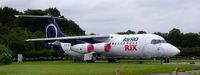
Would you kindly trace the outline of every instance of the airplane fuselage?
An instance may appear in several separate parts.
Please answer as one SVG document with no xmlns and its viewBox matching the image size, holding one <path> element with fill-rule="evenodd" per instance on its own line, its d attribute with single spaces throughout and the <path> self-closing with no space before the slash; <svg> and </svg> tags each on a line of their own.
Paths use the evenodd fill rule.
<svg viewBox="0 0 200 75">
<path fill-rule="evenodd" d="M 138 58 L 144 58 L 161 57 L 171 57 L 181 52 L 177 49 L 177 48 L 170 44 L 165 41 L 164 38 L 161 37 L 157 35 L 151 34 L 143 34 L 125 35 L 121 35 L 113 34 L 107 39 L 98 38 L 93 40 L 103 41 L 102 42 L 110 44 L 111 47 L 109 51 L 105 52 L 99 52 L 97 51 L 100 54 L 107 57 L 117 57 L 121 58 L 125 57 Z M 84 53 L 80 53 L 72 50 L 69 48 L 71 47 L 70 43 L 61 43 L 61 45 L 66 44 L 68 44 L 68 48 L 67 46 L 61 46 L 66 53 L 72 56 L 84 57 Z M 95 53 L 96 50 L 94 50 Z"/>
</svg>

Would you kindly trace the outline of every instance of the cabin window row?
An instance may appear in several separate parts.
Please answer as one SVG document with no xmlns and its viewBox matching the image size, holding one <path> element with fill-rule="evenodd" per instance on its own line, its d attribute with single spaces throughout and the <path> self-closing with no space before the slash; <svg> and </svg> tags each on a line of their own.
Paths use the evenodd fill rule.
<svg viewBox="0 0 200 75">
<path fill-rule="evenodd" d="M 122 45 L 133 44 L 137 44 L 137 42 L 113 42 L 110 44 L 115 45 Z"/>
<path fill-rule="evenodd" d="M 166 41 L 164 40 L 153 39 L 151 42 L 151 44 L 157 44 L 162 43 L 166 43 Z"/>
</svg>

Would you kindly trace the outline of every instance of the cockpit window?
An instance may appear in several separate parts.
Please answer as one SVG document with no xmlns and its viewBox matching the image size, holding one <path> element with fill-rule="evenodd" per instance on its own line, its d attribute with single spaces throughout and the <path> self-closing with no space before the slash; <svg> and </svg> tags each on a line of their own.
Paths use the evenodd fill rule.
<svg viewBox="0 0 200 75">
<path fill-rule="evenodd" d="M 162 43 L 166 43 L 166 41 L 164 40 L 153 39 L 151 42 L 151 44 L 155 44 Z"/>
</svg>

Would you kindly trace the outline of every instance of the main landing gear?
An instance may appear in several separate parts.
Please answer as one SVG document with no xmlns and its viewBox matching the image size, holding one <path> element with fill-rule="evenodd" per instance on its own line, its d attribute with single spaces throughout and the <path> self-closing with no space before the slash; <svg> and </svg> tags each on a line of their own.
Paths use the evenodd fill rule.
<svg viewBox="0 0 200 75">
<path fill-rule="evenodd" d="M 161 58 L 161 64 L 166 63 L 170 63 L 170 62 L 169 58 Z M 164 63 L 163 61 L 164 59 Z"/>
</svg>

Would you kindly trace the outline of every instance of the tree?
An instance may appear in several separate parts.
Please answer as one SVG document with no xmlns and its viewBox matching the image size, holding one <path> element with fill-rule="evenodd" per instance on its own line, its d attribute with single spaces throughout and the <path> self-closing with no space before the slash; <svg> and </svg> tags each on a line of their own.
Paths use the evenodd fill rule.
<svg viewBox="0 0 200 75">
<path fill-rule="evenodd" d="M 50 14 L 54 16 L 60 16 L 60 11 L 55 8 L 51 8 L 44 10 L 40 10 L 27 9 L 24 13 L 20 12 L 15 9 L 7 7 L 3 7 L 5 8 L 0 8 L 0 44 L 2 44 L 8 47 L 12 50 L 14 58 L 15 56 L 16 58 L 16 54 L 19 53 L 29 52 L 30 51 L 40 54 L 41 53 L 36 51 L 44 50 L 46 51 L 43 51 L 44 56 L 48 53 L 44 53 L 44 52 L 48 52 L 49 48 L 48 49 L 45 41 L 41 42 L 25 42 L 26 39 L 31 38 L 44 38 L 45 36 L 45 31 L 44 28 L 46 27 L 44 26 L 49 24 L 47 19 L 41 18 L 16 18 L 13 16 L 17 14 L 28 15 L 45 15 Z M 56 19 L 56 20 L 64 34 L 69 35 L 85 35 L 85 31 L 80 28 L 73 20 L 60 20 Z M 32 54 L 34 57 L 34 54 L 31 53 L 26 56 L 31 56 L 30 54 Z M 65 17 L 63 16 L 62 16 L 63 18 Z M 56 52 L 55 50 L 54 52 Z"/>
<path fill-rule="evenodd" d="M 181 31 L 179 29 L 173 28 L 170 32 L 169 30 L 168 38 L 168 42 L 176 46 L 180 46 L 181 40 Z"/>
<path fill-rule="evenodd" d="M 25 13 L 23 14 L 28 15 L 48 15 L 45 13 L 46 12 L 40 9 L 37 10 L 29 9 L 23 12 Z"/>
<path fill-rule="evenodd" d="M 199 41 L 198 45 L 200 48 L 200 32 L 198 33 L 199 37 Z"/>
<path fill-rule="evenodd" d="M 199 42 L 198 43 L 199 37 L 199 35 L 195 33 L 187 33 L 182 36 L 182 40 L 181 47 L 197 47 Z"/>
<path fill-rule="evenodd" d="M 168 33 L 154 32 L 156 33 L 152 33 L 158 35 L 162 37 L 167 41 L 168 41 Z"/>
<path fill-rule="evenodd" d="M 2 9 L 0 9 L 0 17 L 1 15 L 0 20 L 0 24 L 1 22 L 3 26 L 4 24 L 15 19 L 14 15 L 19 14 L 21 14 L 21 12 L 17 11 L 18 10 L 11 8 L 5 7 Z"/>
<path fill-rule="evenodd" d="M 46 14 L 50 14 L 54 16 L 61 16 L 59 10 L 56 8 L 49 8 L 45 10 Z"/>
<path fill-rule="evenodd" d="M 95 33 L 91 33 L 88 35 L 97 35 Z"/>
<path fill-rule="evenodd" d="M 135 34 L 135 32 L 131 30 L 127 30 L 126 32 L 119 32 L 116 34 L 123 34 L 121 35 L 126 34 Z"/>
<path fill-rule="evenodd" d="M 8 64 L 12 63 L 12 57 L 11 52 L 8 47 L 4 46 L 5 45 L 0 45 L 0 64 Z"/>
<path fill-rule="evenodd" d="M 146 34 L 148 32 L 142 31 L 138 31 L 137 35 L 138 34 Z"/>
</svg>

